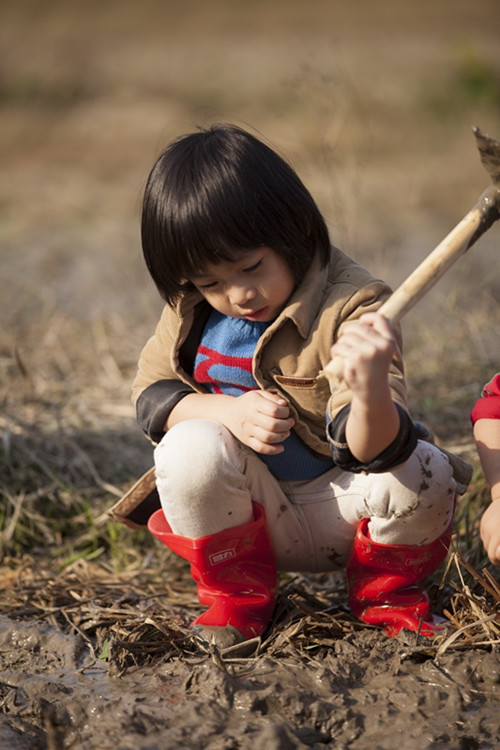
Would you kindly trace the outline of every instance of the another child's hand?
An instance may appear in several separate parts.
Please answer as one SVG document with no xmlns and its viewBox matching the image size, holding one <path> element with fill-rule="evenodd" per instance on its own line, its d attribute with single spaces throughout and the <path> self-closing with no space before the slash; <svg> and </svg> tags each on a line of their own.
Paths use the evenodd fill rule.
<svg viewBox="0 0 500 750">
<path fill-rule="evenodd" d="M 486 510 L 481 518 L 480 527 L 480 534 L 485 549 L 491 562 L 495 565 L 500 566 L 500 498 L 491 502 L 490 506 Z"/>
<path fill-rule="evenodd" d="M 396 351 L 396 343 L 392 329 L 386 318 L 378 313 L 366 313 L 357 320 L 346 324 L 342 334 L 331 350 L 332 358 L 340 354 L 344 361 L 344 379 L 353 392 L 363 401 L 368 401 L 382 389 L 387 389 L 388 373 L 392 359 Z"/>
<path fill-rule="evenodd" d="M 282 398 L 275 394 L 259 390 L 254 390 L 232 399 L 231 408 L 231 413 L 224 422 L 241 442 L 259 453 L 270 455 L 280 454 L 284 449 L 281 443 L 290 435 L 290 431 L 294 424 L 294 420 L 289 416 L 290 412 L 286 401 Z"/>
</svg>

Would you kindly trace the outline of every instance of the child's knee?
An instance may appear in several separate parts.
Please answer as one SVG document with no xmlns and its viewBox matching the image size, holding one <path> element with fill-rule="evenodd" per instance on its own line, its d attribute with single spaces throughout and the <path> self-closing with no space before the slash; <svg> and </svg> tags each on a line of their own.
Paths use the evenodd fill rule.
<svg viewBox="0 0 500 750">
<path fill-rule="evenodd" d="M 155 447 L 154 457 L 157 480 L 161 483 L 162 479 L 172 481 L 176 478 L 183 482 L 184 486 L 202 481 L 205 485 L 210 482 L 210 477 L 214 478 L 225 473 L 225 467 L 238 462 L 238 452 L 235 440 L 227 429 L 222 425 L 214 421 L 201 419 L 184 420 L 170 429 L 159 444 Z"/>
<path fill-rule="evenodd" d="M 182 463 L 186 457 L 189 462 L 202 460 L 206 457 L 216 462 L 225 439 L 223 426 L 213 421 L 201 419 L 191 419 L 179 423 L 170 429 L 156 447 L 154 453 L 155 465 L 160 466 L 165 463 L 172 464 Z"/>
<path fill-rule="evenodd" d="M 377 475 L 369 494 L 369 507 L 377 541 L 392 543 L 411 543 L 422 544 L 434 540 L 447 530 L 453 518 L 455 505 L 456 487 L 452 468 L 445 455 L 434 445 L 420 441 L 417 448 L 404 465 L 400 469 L 385 475 Z"/>
<path fill-rule="evenodd" d="M 453 502 L 456 491 L 456 485 L 453 475 L 453 470 L 445 454 L 440 451 L 435 445 L 422 441 L 418 441 L 417 447 L 402 467 L 385 475 L 379 475 L 374 484 L 380 483 L 382 492 L 392 497 L 391 506 L 396 502 L 400 508 L 400 512 L 416 508 L 418 504 L 427 499 L 446 505 Z"/>
<path fill-rule="evenodd" d="M 453 469 L 445 454 L 434 444 L 419 440 L 417 446 L 410 459 L 413 463 L 415 467 L 415 478 L 419 494 L 430 492 L 432 495 L 441 494 L 447 497 L 450 493 L 454 495 L 456 490 L 456 485 L 453 475 Z"/>
<path fill-rule="evenodd" d="M 420 469 L 419 500 L 423 510 L 435 517 L 436 521 L 446 528 L 452 520 L 455 508 L 457 490 L 452 467 L 445 454 L 440 451 L 438 447 L 420 440 L 415 453 Z"/>
</svg>

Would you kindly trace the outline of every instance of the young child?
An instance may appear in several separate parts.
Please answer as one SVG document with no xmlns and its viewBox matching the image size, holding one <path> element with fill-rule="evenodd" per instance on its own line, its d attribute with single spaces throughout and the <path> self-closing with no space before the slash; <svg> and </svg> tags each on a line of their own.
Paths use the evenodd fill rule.
<svg viewBox="0 0 500 750">
<path fill-rule="evenodd" d="M 172 550 L 190 562 L 200 602 L 209 607 L 191 625 L 201 637 L 222 649 L 262 634 L 272 618 L 278 571 L 328 571 L 346 565 L 350 607 L 362 621 L 383 626 L 393 636 L 403 627 L 432 637 L 441 627 L 433 621 L 423 583 L 448 554 L 457 486 L 447 455 L 429 442 L 420 441 L 408 411 L 399 332 L 376 312 L 391 290 L 330 243 L 327 227 L 311 195 L 289 165 L 261 141 L 235 126 L 218 125 L 177 138 L 160 156 L 149 175 L 143 202 L 142 241 L 146 265 L 166 304 L 155 332 L 141 353 L 133 390 L 139 423 L 156 446 L 154 454 L 157 487 L 162 507 L 149 517 L 149 530 Z M 335 354 L 344 357 L 344 380 L 332 393 L 322 370 Z"/>
<path fill-rule="evenodd" d="M 476 402 L 471 413 L 471 417 L 477 449 L 486 480 L 490 488 L 491 504 L 484 513 L 481 520 L 480 529 L 481 538 L 490 561 L 495 565 L 500 565 L 500 373 L 498 373 L 483 388 L 481 396 Z"/>
</svg>

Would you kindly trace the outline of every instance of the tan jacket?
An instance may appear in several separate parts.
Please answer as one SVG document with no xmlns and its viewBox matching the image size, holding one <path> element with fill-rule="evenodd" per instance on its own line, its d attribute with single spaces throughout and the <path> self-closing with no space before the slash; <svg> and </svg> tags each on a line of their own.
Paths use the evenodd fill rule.
<svg viewBox="0 0 500 750">
<path fill-rule="evenodd" d="M 330 455 L 325 428 L 326 411 L 332 419 L 351 399 L 351 392 L 343 384 L 331 394 L 328 380 L 321 373 L 331 358 L 330 349 L 346 321 L 355 319 L 365 312 L 377 310 L 392 291 L 385 283 L 375 279 L 363 268 L 337 248 L 332 247 L 329 267 L 321 269 L 318 258 L 314 259 L 304 278 L 277 319 L 268 327 L 259 341 L 253 360 L 253 373 L 259 388 L 280 393 L 289 403 L 297 434 L 313 451 L 326 456 Z M 166 305 L 154 335 L 147 343 L 140 356 L 137 375 L 133 384 L 133 399 L 135 403 L 147 387 L 161 380 L 177 380 L 198 392 L 205 392 L 181 366 L 179 360 L 180 347 L 187 338 L 195 317 L 195 307 L 203 297 L 195 291 L 186 295 L 175 310 Z M 407 411 L 406 391 L 400 350 L 390 371 L 390 385 L 394 400 Z"/>
</svg>

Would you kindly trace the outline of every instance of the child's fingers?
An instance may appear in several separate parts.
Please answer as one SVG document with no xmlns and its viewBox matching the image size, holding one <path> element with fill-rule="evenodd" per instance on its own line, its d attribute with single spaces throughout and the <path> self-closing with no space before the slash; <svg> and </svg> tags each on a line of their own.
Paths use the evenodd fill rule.
<svg viewBox="0 0 500 750">
<path fill-rule="evenodd" d="M 277 419 L 287 419 L 289 415 L 289 409 L 287 401 L 282 397 L 277 394 L 266 391 L 258 391 L 258 395 L 264 400 L 259 406 L 259 410 L 262 413 Z"/>
<path fill-rule="evenodd" d="M 367 328 L 364 330 L 354 330 L 347 333 L 339 339 L 332 349 L 332 356 L 340 355 L 346 359 L 353 358 L 353 362 L 358 362 L 369 361 L 381 357 L 388 360 L 392 358 L 396 344 L 392 338 L 387 338 L 374 330 Z"/>
<path fill-rule="evenodd" d="M 364 313 L 357 321 L 363 324 L 374 328 L 383 334 L 392 337 L 393 335 L 393 330 L 389 320 L 379 313 L 375 312 L 373 313 Z"/>
<path fill-rule="evenodd" d="M 275 394 L 269 394 L 263 391 L 251 391 L 234 400 L 239 409 L 234 432 L 243 442 L 257 452 L 270 455 L 281 453 L 283 449 L 282 444 L 290 434 L 291 430 L 295 423 L 294 419 L 289 416 L 289 408 L 286 401 Z"/>
<path fill-rule="evenodd" d="M 266 442 L 280 442 L 286 439 L 289 435 L 291 430 L 295 423 L 293 418 L 277 419 L 261 414 L 256 418 L 255 425 L 255 431 L 259 438 L 260 439 Z"/>
<path fill-rule="evenodd" d="M 268 430 L 259 426 L 256 426 L 253 432 L 256 439 L 267 445 L 275 445 L 281 443 L 289 437 L 290 433 L 290 429 L 286 428 L 282 430 Z"/>
<path fill-rule="evenodd" d="M 383 316 L 372 314 L 366 314 L 361 318 L 346 325 L 341 335 L 332 348 L 332 356 L 340 355 L 344 357 L 356 356 L 358 358 L 372 358 L 378 355 L 392 356 L 396 346 L 396 341 L 390 326 Z"/>
<path fill-rule="evenodd" d="M 497 534 L 490 536 L 487 544 L 485 544 L 485 549 L 492 564 L 496 565 L 500 565 L 500 541 Z"/>
<path fill-rule="evenodd" d="M 491 562 L 496 565 L 500 565 L 500 499 L 496 499 L 490 504 L 482 516 L 480 524 L 480 535 L 485 550 Z"/>
<path fill-rule="evenodd" d="M 343 328 L 343 332 L 341 337 L 348 333 L 356 331 L 360 335 L 370 335 L 370 332 L 375 331 L 384 338 L 394 340 L 394 332 L 392 326 L 386 318 L 378 313 L 364 313 L 359 319 L 346 323 Z"/>
<path fill-rule="evenodd" d="M 287 404 L 286 400 L 278 394 L 268 391 L 261 390 L 263 391 L 258 391 L 259 395 L 270 401 L 282 406 L 286 406 Z"/>
<path fill-rule="evenodd" d="M 284 451 L 284 446 L 280 443 L 271 443 L 264 440 L 260 440 L 257 436 L 253 436 L 248 443 L 249 447 L 253 449 L 255 452 L 260 453 L 264 455 L 278 455 Z"/>
</svg>

